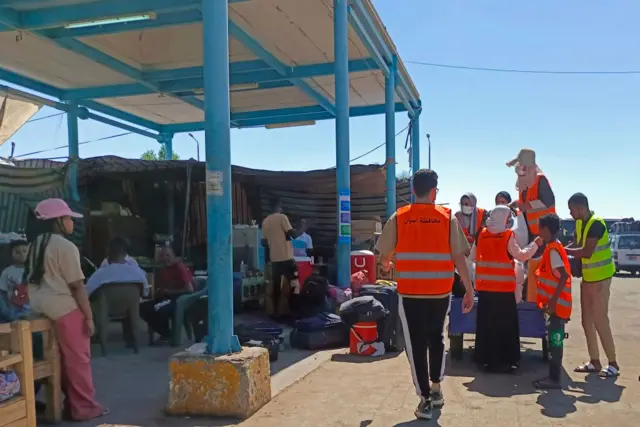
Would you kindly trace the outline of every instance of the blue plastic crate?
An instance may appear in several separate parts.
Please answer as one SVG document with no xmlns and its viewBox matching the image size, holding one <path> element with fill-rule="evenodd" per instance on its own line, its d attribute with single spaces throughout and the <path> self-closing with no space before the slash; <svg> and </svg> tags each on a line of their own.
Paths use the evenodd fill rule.
<svg viewBox="0 0 640 427">
<path fill-rule="evenodd" d="M 518 307 L 518 313 L 520 336 L 530 338 L 544 338 L 546 335 L 545 322 L 543 313 L 538 309 L 534 303 L 526 302 L 522 302 Z M 475 334 L 476 330 L 477 304 L 477 299 L 476 297 L 474 307 L 470 313 L 466 314 L 462 314 L 462 298 L 452 298 L 449 322 L 449 334 Z"/>
</svg>

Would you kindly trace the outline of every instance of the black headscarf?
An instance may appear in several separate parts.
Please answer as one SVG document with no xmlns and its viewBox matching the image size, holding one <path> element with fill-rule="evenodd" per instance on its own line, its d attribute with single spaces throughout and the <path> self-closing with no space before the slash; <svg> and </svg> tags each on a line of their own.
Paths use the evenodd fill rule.
<svg viewBox="0 0 640 427">
<path fill-rule="evenodd" d="M 510 195 L 507 191 L 502 191 L 498 193 L 495 198 L 501 197 L 505 199 L 509 203 L 511 203 L 512 199 Z"/>
</svg>

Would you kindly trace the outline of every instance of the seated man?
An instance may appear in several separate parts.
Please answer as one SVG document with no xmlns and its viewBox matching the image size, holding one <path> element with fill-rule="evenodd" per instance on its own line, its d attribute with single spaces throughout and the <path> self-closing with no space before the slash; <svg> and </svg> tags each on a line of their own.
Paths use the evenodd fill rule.
<svg viewBox="0 0 640 427">
<path fill-rule="evenodd" d="M 86 287 L 86 293 L 89 296 L 103 285 L 110 283 L 141 283 L 143 286 L 143 295 L 148 295 L 149 286 L 146 274 L 139 266 L 127 263 L 126 259 L 127 253 L 127 245 L 125 240 L 121 238 L 114 238 L 109 244 L 107 260 L 107 265 L 102 267 L 94 272 L 88 280 Z"/>
<path fill-rule="evenodd" d="M 152 330 L 160 335 L 163 339 L 168 340 L 171 334 L 170 325 L 170 320 L 174 313 L 177 299 L 182 295 L 193 292 L 193 278 L 192 274 L 183 262 L 177 259 L 173 251 L 170 247 L 163 247 L 160 254 L 161 261 L 164 265 L 158 272 L 155 279 L 155 291 L 154 300 L 143 302 L 140 307 L 140 315 Z"/>
</svg>

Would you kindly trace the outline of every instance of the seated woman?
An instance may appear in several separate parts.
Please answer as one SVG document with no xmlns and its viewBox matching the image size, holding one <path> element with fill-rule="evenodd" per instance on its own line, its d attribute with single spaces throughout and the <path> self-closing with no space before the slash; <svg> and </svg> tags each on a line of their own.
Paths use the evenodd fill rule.
<svg viewBox="0 0 640 427">
<path fill-rule="evenodd" d="M 145 272 L 137 265 L 130 264 L 126 262 L 127 250 L 127 242 L 122 238 L 116 237 L 110 241 L 107 255 L 108 264 L 95 271 L 87 281 L 86 290 L 87 295 L 90 296 L 103 285 L 110 283 L 140 283 L 143 287 L 143 295 L 148 295 L 148 282 Z"/>
<path fill-rule="evenodd" d="M 479 232 L 476 244 L 472 247 L 470 257 L 476 261 L 476 288 L 478 295 L 475 354 L 476 362 L 491 371 L 514 371 L 518 368 L 520 357 L 519 326 L 516 301 L 516 277 L 514 260 L 525 262 L 533 256 L 542 242 L 538 238 L 522 250 L 518 245 L 512 231 L 506 226 L 511 216 L 511 210 L 506 206 L 498 206 L 491 211 L 486 227 Z"/>
<path fill-rule="evenodd" d="M 154 299 L 149 301 L 143 302 L 140 306 L 140 315 L 152 330 L 160 335 L 163 340 L 168 340 L 171 334 L 170 321 L 174 313 L 176 305 L 176 300 L 182 295 L 193 292 L 193 277 L 191 273 L 184 263 L 177 259 L 173 251 L 170 247 L 163 247 L 160 253 L 161 262 L 165 265 L 157 272 L 155 284 L 155 292 Z"/>
<path fill-rule="evenodd" d="M 138 266 L 138 264 L 136 260 L 128 254 L 130 246 L 129 242 L 125 239 L 121 237 L 115 237 L 111 242 L 117 240 L 119 245 L 124 245 L 124 262 L 129 265 Z M 108 255 L 103 261 L 100 266 L 100 268 L 104 267 L 110 264 L 108 260 Z M 109 254 L 109 247 L 107 251 Z"/>
</svg>

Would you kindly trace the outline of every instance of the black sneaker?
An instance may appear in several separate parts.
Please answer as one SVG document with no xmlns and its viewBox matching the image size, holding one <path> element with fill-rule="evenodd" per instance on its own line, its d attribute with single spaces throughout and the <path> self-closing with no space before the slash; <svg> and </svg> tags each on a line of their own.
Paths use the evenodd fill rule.
<svg viewBox="0 0 640 427">
<path fill-rule="evenodd" d="M 444 404 L 444 398 L 441 390 L 432 390 L 430 393 L 430 397 L 432 404 L 434 408 L 441 408 Z"/>
<path fill-rule="evenodd" d="M 417 419 L 428 420 L 432 420 L 432 414 L 433 406 L 431 401 L 423 397 L 420 402 L 414 413 Z"/>
</svg>

